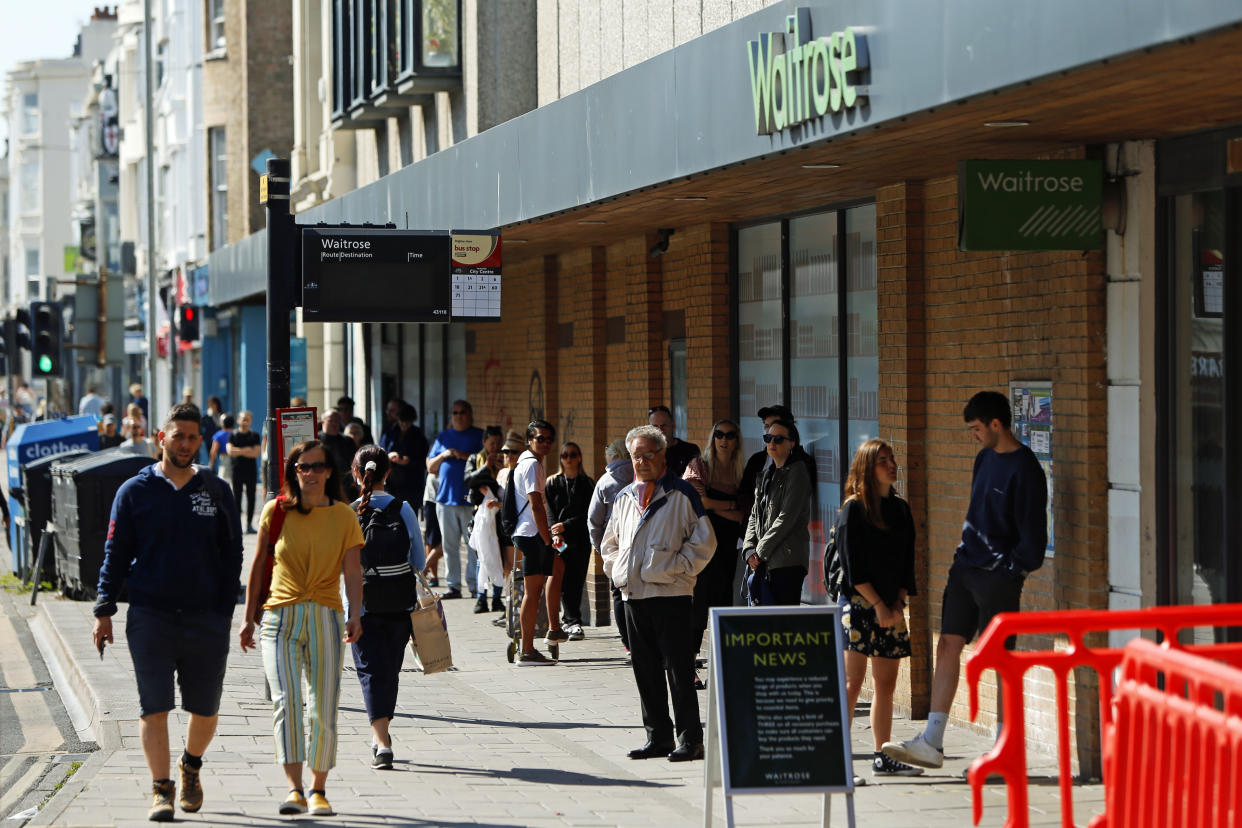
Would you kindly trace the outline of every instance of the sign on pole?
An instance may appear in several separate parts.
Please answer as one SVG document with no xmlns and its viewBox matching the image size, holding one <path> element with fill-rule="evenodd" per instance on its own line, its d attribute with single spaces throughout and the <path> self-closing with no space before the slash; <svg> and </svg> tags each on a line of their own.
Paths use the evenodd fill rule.
<svg viewBox="0 0 1242 828">
<path fill-rule="evenodd" d="M 705 825 L 710 825 L 713 790 L 718 779 L 722 781 L 728 825 L 733 825 L 731 796 L 759 793 L 820 793 L 824 795 L 824 822 L 827 826 L 831 793 L 846 793 L 849 824 L 854 825 L 852 760 L 845 689 L 840 606 L 782 606 L 778 607 L 717 608 L 711 611 L 713 681 L 710 695 L 705 782 Z"/>
<path fill-rule="evenodd" d="M 283 488 L 285 461 L 292 448 L 300 443 L 317 439 L 317 407 L 280 408 L 276 409 L 277 438 L 277 466 L 279 470 L 279 486 Z M 343 475 L 348 470 L 340 470 Z"/>
<path fill-rule="evenodd" d="M 959 185 L 959 245 L 963 251 L 1099 250 L 1103 246 L 1102 217 L 1103 169 L 1101 162 L 1084 160 L 969 160 L 962 162 Z"/>
</svg>

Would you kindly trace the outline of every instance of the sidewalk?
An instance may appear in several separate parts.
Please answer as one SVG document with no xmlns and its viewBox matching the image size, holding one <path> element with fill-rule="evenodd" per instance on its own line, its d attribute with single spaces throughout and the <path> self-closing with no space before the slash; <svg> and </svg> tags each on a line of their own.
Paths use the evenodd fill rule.
<svg viewBox="0 0 1242 828">
<path fill-rule="evenodd" d="M 392 772 L 370 770 L 369 731 L 350 655 L 343 680 L 338 763 L 329 778 L 328 795 L 339 815 L 328 818 L 293 818 L 344 826 L 415 825 L 561 826 L 566 825 L 702 825 L 703 762 L 628 761 L 626 751 L 644 742 L 632 675 L 614 628 L 586 628 L 587 641 L 562 644 L 560 666 L 518 669 L 506 663 L 504 632 L 489 623 L 496 614 L 473 616 L 471 600 L 445 601 L 457 671 L 425 677 L 407 666 L 392 730 L 397 761 Z M 47 659 L 60 662 L 62 696 L 68 685 L 78 691 L 86 725 L 101 748 L 29 824 L 75 826 L 148 825 L 149 779 L 137 737 L 137 712 L 131 662 L 124 641 L 124 610 L 115 617 L 117 646 L 108 648 L 102 663 L 90 644 L 91 605 L 42 596 L 36 632 Z M 270 703 L 264 701 L 260 656 L 233 646 L 217 736 L 204 760 L 204 810 L 194 815 L 176 814 L 184 823 L 275 826 L 289 821 L 275 810 L 287 787 L 272 754 Z M 920 777 L 885 780 L 860 788 L 855 796 L 858 825 L 970 826 L 970 790 L 959 773 L 990 744 L 970 731 L 952 728 L 945 738 L 951 752 L 943 768 Z M 738 825 L 820 825 L 821 797 L 807 795 L 736 797 L 735 816 Z M 1052 759 L 1040 759 L 1030 781 L 1031 825 L 1060 825 L 1059 798 Z M 871 741 L 864 715 L 854 722 L 855 771 L 870 778 Z M 1078 824 L 1102 809 L 1103 789 L 1098 785 L 1074 789 Z M 995 784 L 985 791 L 984 825 L 1004 824 L 1005 787 Z M 184 713 L 170 716 L 174 757 L 184 733 Z M 833 799 L 832 826 L 846 825 L 844 797 Z M 895 736 L 902 739 L 918 731 L 920 722 L 895 721 Z M 723 798 L 715 791 L 715 824 L 724 824 Z M 706 694 L 701 694 L 701 711 L 706 716 Z"/>
</svg>

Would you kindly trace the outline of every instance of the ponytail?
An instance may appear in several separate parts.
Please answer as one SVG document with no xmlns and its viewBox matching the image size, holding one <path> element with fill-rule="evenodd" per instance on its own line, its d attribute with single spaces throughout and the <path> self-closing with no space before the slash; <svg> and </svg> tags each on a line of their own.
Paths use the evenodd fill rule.
<svg viewBox="0 0 1242 828">
<path fill-rule="evenodd" d="M 375 485 L 384 480 L 390 469 L 390 462 L 388 456 L 381 447 L 373 445 L 368 445 L 359 449 L 355 455 L 352 463 L 354 475 L 361 481 L 362 495 L 356 508 L 357 514 L 362 515 L 369 507 Z"/>
</svg>

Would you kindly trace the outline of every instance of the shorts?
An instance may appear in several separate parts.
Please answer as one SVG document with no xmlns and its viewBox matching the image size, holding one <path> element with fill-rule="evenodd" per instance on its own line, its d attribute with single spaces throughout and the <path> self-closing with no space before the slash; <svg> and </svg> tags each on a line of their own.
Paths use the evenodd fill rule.
<svg viewBox="0 0 1242 828">
<path fill-rule="evenodd" d="M 230 639 L 231 617 L 211 611 L 173 611 L 130 605 L 127 615 L 125 635 L 135 669 L 141 716 L 168 712 L 175 707 L 174 676 L 180 688 L 182 709 L 196 715 L 208 717 L 216 715 L 219 710 Z"/>
<path fill-rule="evenodd" d="M 969 642 L 979 633 L 983 632 L 994 616 L 1000 613 L 1019 611 L 1024 578 L 1001 570 L 986 570 L 955 562 L 951 567 L 943 596 L 941 633 L 963 636 Z M 1006 642 L 1006 648 L 1012 649 L 1012 637 Z"/>
<path fill-rule="evenodd" d="M 842 623 L 845 633 L 846 649 L 872 657 L 897 659 L 911 657 L 911 645 L 908 626 L 903 620 L 899 626 L 886 628 L 879 625 L 874 608 L 868 605 L 862 595 L 854 594 L 848 602 L 842 600 Z"/>
<path fill-rule="evenodd" d="M 540 536 L 515 536 L 513 540 L 514 544 L 523 554 L 522 571 L 524 577 L 533 575 L 542 576 L 552 576 L 556 554 L 554 549 L 544 543 Z"/>
<path fill-rule="evenodd" d="M 442 543 L 442 537 L 436 513 L 436 503 L 432 501 L 423 501 L 424 531 L 424 541 L 426 547 L 439 547 Z"/>
</svg>

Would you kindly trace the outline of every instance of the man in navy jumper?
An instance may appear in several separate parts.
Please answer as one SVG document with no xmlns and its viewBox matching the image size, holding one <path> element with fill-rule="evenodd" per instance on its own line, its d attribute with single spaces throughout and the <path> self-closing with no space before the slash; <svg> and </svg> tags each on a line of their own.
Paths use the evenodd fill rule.
<svg viewBox="0 0 1242 828">
<path fill-rule="evenodd" d="M 140 705 L 140 740 L 153 780 L 153 803 L 148 816 L 153 821 L 172 821 L 175 785 L 169 777 L 170 759 L 167 713 L 174 707 L 174 674 L 180 684 L 182 707 L 190 714 L 185 749 L 179 764 L 182 787 L 180 805 L 185 812 L 197 812 L 202 805 L 201 758 L 215 733 L 242 560 L 241 525 L 232 492 L 209 471 L 192 466 L 201 442 L 201 414 L 193 403 L 173 406 L 158 436 L 164 457 L 122 485 L 114 500 L 97 592 L 93 638 L 102 658 L 104 644 L 113 642 L 112 621 L 122 584 L 128 581 L 129 601 L 125 632 L 136 675 Z"/>
<path fill-rule="evenodd" d="M 1019 611 L 1025 575 L 1043 565 L 1047 541 L 1047 479 L 1034 453 L 1016 439 L 1010 430 L 1011 414 L 1008 400 L 1000 393 L 988 391 L 975 394 L 964 409 L 964 418 L 974 440 L 983 447 L 975 459 L 968 511 L 943 596 L 941 633 L 937 648 L 928 723 L 922 734 L 910 740 L 884 743 L 882 752 L 896 760 L 935 769 L 943 765 L 943 734 L 959 678 L 961 652 L 977 632 L 982 632 L 997 613 Z"/>
</svg>

